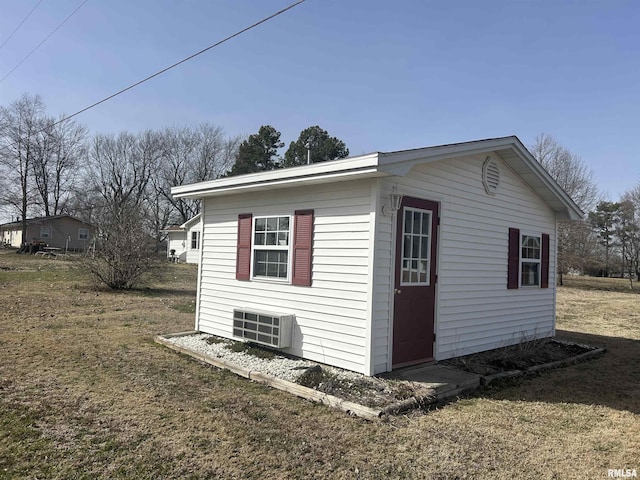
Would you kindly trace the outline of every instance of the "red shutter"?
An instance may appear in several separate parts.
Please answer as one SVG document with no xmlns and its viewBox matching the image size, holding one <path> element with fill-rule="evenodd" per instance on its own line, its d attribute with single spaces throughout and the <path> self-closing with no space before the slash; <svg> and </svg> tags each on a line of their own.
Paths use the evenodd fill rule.
<svg viewBox="0 0 640 480">
<path fill-rule="evenodd" d="M 517 289 L 519 285 L 519 277 L 520 249 L 520 230 L 515 228 L 509 228 L 508 260 L 508 282 L 507 289 Z"/>
<path fill-rule="evenodd" d="M 252 214 L 240 214 L 238 218 L 237 255 L 236 262 L 236 280 L 250 280 L 251 250 L 252 224 Z"/>
<path fill-rule="evenodd" d="M 549 288 L 549 254 L 550 238 L 548 234 L 542 234 L 542 248 L 541 271 L 541 288 Z"/>
<path fill-rule="evenodd" d="M 292 285 L 311 286 L 312 262 L 312 247 L 314 210 L 295 211 L 293 250 L 293 259 L 292 264 L 293 266 Z"/>
</svg>

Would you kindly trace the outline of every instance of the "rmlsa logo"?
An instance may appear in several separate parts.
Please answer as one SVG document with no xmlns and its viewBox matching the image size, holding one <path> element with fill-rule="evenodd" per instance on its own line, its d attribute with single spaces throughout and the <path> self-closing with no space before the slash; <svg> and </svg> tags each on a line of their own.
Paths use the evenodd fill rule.
<svg viewBox="0 0 640 480">
<path fill-rule="evenodd" d="M 635 478 L 637 477 L 637 473 L 635 469 L 609 469 L 608 472 L 608 477 L 613 478 Z"/>
</svg>

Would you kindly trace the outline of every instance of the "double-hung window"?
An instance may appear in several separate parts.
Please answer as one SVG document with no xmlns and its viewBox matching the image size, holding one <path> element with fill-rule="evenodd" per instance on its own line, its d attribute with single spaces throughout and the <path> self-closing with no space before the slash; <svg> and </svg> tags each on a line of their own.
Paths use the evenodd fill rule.
<svg viewBox="0 0 640 480">
<path fill-rule="evenodd" d="M 266 278 L 284 280 L 289 280 L 290 227 L 291 223 L 289 216 L 272 216 L 268 217 L 255 217 L 253 220 L 253 257 L 252 272 L 254 278 Z"/>
<path fill-rule="evenodd" d="M 81 240 L 87 240 L 89 235 L 88 234 L 88 229 L 84 228 L 79 228 L 78 231 L 78 239 Z"/>
<path fill-rule="evenodd" d="M 48 226 L 41 226 L 40 231 L 40 237 L 43 238 L 49 238 L 51 234 L 51 228 Z"/>
<path fill-rule="evenodd" d="M 543 233 L 521 233 L 518 228 L 509 228 L 507 289 L 517 289 L 521 287 L 530 287 L 549 288 L 550 260 L 550 235 Z"/>
<path fill-rule="evenodd" d="M 520 286 L 540 286 L 541 251 L 541 236 L 523 234 L 521 237 L 521 255 L 520 278 Z"/>
<path fill-rule="evenodd" d="M 236 262 L 236 279 L 244 281 L 265 279 L 283 282 L 298 286 L 311 286 L 312 280 L 314 217 L 314 210 L 295 210 L 294 215 L 254 216 L 250 213 L 238 214 L 238 228 Z"/>
</svg>

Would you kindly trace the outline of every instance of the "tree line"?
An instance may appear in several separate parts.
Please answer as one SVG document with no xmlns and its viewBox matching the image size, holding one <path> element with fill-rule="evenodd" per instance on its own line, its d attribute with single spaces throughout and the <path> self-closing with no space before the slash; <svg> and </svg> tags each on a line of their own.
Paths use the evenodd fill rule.
<svg viewBox="0 0 640 480">
<path fill-rule="evenodd" d="M 60 121 L 48 115 L 41 97 L 26 94 L 0 111 L 0 206 L 14 218 L 19 217 L 24 222 L 30 217 L 68 214 L 96 225 L 109 216 L 125 209 L 138 211 L 148 234 L 160 242 L 168 225 L 184 223 L 199 212 L 199 201 L 173 198 L 170 193 L 171 187 L 228 176 L 306 164 L 309 151 L 313 163 L 347 157 L 349 152 L 343 141 L 331 136 L 317 125 L 302 131 L 298 139 L 292 142 L 282 158 L 278 157 L 278 150 L 284 146 L 280 133 L 272 126 L 262 126 L 257 133 L 247 136 L 227 136 L 221 127 L 206 123 L 195 126 L 172 126 L 159 130 L 147 130 L 139 133 L 97 134 L 90 137 L 87 128 L 73 120 Z"/>
<path fill-rule="evenodd" d="M 258 132 L 247 136 L 228 136 L 221 127 L 206 123 L 195 126 L 171 126 L 158 130 L 89 135 L 86 127 L 73 120 L 63 120 L 47 115 L 43 99 L 26 94 L 6 107 L 0 105 L 0 208 L 23 221 L 23 239 L 28 217 L 68 214 L 97 226 L 104 263 L 119 266 L 98 274 L 106 284 L 128 289 L 144 271 L 148 260 L 145 252 L 158 249 L 168 225 L 184 223 L 198 213 L 200 206 L 198 201 L 171 197 L 171 187 L 229 176 L 296 166 L 348 157 L 349 151 L 344 142 L 317 126 L 306 127 L 281 156 L 277 153 L 285 146 L 280 132 L 270 125 L 262 125 Z M 586 214 L 581 221 L 561 221 L 558 226 L 558 271 L 561 283 L 563 275 L 571 273 L 627 277 L 632 282 L 640 276 L 640 184 L 624 193 L 618 202 L 604 201 L 591 171 L 579 157 L 563 146 L 552 135 L 540 134 L 528 148 L 536 159 Z"/>
<path fill-rule="evenodd" d="M 586 216 L 580 221 L 563 221 L 558 223 L 558 270 L 560 283 L 565 274 L 585 274 L 597 276 L 614 276 L 628 278 L 632 288 L 634 280 L 640 279 L 640 183 L 624 192 L 618 202 L 605 200 L 594 179 L 593 174 L 581 158 L 563 146 L 551 135 L 541 134 L 529 148 L 532 154 L 583 211 Z"/>
</svg>

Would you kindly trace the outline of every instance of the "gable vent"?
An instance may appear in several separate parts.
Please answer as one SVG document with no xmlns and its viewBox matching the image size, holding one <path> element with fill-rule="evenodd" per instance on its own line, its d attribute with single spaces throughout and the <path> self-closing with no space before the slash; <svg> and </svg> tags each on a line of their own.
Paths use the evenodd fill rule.
<svg viewBox="0 0 640 480">
<path fill-rule="evenodd" d="M 285 348 L 291 346 L 292 326 L 295 315 L 285 315 L 246 310 L 234 310 L 233 315 L 233 335 L 234 337 L 275 348 Z"/>
<path fill-rule="evenodd" d="M 499 187 L 500 181 L 500 169 L 498 164 L 495 160 L 490 157 L 487 157 L 483 165 L 482 174 L 482 178 L 484 187 L 487 193 L 491 195 L 495 195 Z"/>
</svg>

